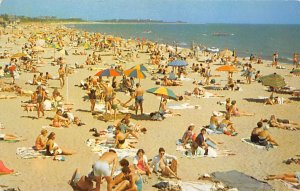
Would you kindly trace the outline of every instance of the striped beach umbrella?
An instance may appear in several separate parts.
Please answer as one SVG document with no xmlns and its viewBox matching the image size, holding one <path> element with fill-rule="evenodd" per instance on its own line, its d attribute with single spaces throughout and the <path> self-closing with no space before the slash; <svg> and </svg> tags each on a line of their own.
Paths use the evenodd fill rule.
<svg viewBox="0 0 300 191">
<path fill-rule="evenodd" d="M 185 61 L 181 60 L 177 60 L 173 61 L 169 63 L 168 62 L 168 66 L 172 66 L 177 67 L 182 66 L 186 66 L 189 64 Z"/>
<path fill-rule="evenodd" d="M 165 87 L 156 87 L 154 88 L 148 89 L 147 92 L 150 93 L 160 96 L 165 97 L 172 99 L 177 100 L 177 97 L 173 91 Z"/>
<path fill-rule="evenodd" d="M 138 65 L 137 65 L 131 68 L 132 69 L 136 69 L 142 71 L 148 71 L 148 69 L 142 64 Z"/>
<path fill-rule="evenodd" d="M 281 75 L 275 73 L 273 74 L 272 74 L 260 77 L 259 79 L 265 87 L 266 86 L 270 86 L 274 88 L 281 88 L 287 85 L 286 84 L 286 83 L 284 79 Z"/>
<path fill-rule="evenodd" d="M 115 76 L 120 76 L 121 74 L 117 71 L 114 69 L 104 69 L 106 70 L 102 70 L 95 74 L 95 76 L 108 76 L 106 77 Z"/>
<path fill-rule="evenodd" d="M 126 76 L 140 79 L 145 79 L 146 77 L 145 73 L 143 73 L 143 71 L 136 69 L 127 69 L 129 70 L 125 70 L 124 73 Z"/>
<path fill-rule="evenodd" d="M 216 71 L 232 72 L 238 72 L 239 71 L 235 66 L 229 65 L 223 65 L 225 66 L 221 66 L 217 68 L 216 67 Z"/>
</svg>

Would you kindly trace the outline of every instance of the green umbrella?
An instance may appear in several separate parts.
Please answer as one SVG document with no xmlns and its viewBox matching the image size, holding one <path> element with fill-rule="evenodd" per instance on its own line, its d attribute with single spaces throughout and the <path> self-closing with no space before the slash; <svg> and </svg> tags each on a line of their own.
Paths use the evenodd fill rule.
<svg viewBox="0 0 300 191">
<path fill-rule="evenodd" d="M 150 93 L 160 96 L 161 96 L 161 102 L 164 96 L 165 97 L 172 99 L 177 100 L 177 97 L 173 91 L 165 87 L 156 87 L 154 88 L 148 89 L 147 92 Z M 160 110 L 160 107 L 159 108 Z"/>
<path fill-rule="evenodd" d="M 274 88 L 281 88 L 287 85 L 286 84 L 286 83 L 284 79 L 281 75 L 274 73 L 275 74 L 271 74 L 269 75 L 263 76 L 259 79 L 265 87 L 266 86 L 270 86 Z"/>
</svg>

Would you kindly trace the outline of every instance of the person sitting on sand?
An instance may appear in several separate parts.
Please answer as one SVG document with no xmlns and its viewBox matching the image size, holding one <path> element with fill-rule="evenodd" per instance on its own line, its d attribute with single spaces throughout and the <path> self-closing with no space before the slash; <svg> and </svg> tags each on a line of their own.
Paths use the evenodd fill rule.
<svg viewBox="0 0 300 191">
<path fill-rule="evenodd" d="M 293 173 L 287 173 L 276 175 L 268 175 L 266 179 L 264 180 L 273 180 L 277 179 L 292 183 L 295 183 L 299 185 L 295 186 L 296 189 L 300 189 L 300 172 L 294 172 L 296 173 L 291 172 Z"/>
<path fill-rule="evenodd" d="M 127 139 L 129 135 L 129 132 L 125 133 L 123 133 L 122 134 L 121 129 L 118 125 L 116 128 L 115 135 L 115 148 L 121 149 L 134 148 L 136 147 L 133 144 L 129 143 Z"/>
<path fill-rule="evenodd" d="M 119 163 L 119 164 L 122 168 L 125 167 L 125 166 L 130 168 L 131 172 L 133 172 L 137 173 L 136 168 L 132 165 L 130 165 L 128 160 L 124 158 L 120 160 Z M 112 181 L 112 185 L 113 187 L 118 184 L 121 183 L 124 179 L 124 175 L 121 171 L 119 174 L 114 177 Z"/>
<path fill-rule="evenodd" d="M 213 114 L 210 118 L 210 122 L 209 129 L 213 130 L 213 131 L 217 130 L 217 129 L 219 126 L 219 121 L 217 115 L 218 117 L 218 113 L 217 112 L 213 112 Z"/>
<path fill-rule="evenodd" d="M 60 148 L 57 143 L 54 142 L 56 135 L 54 132 L 52 132 L 48 135 L 48 139 L 46 143 L 46 155 L 50 156 L 63 155 L 71 155 L 75 153 L 76 152 L 73 152 Z"/>
<path fill-rule="evenodd" d="M 263 131 L 265 129 L 261 128 L 263 127 L 263 123 L 261 121 L 257 123 L 257 127 L 256 127 L 252 130 L 250 138 L 251 142 L 258 144 L 260 139 L 259 138 L 259 133 Z"/>
<path fill-rule="evenodd" d="M 272 92 L 269 98 L 268 97 L 264 103 L 264 105 L 269 105 L 267 104 L 274 105 L 275 103 L 275 99 L 273 95 L 273 92 Z"/>
<path fill-rule="evenodd" d="M 283 129 L 291 129 L 296 128 L 294 129 L 300 130 L 300 124 L 287 119 L 282 119 L 276 118 L 276 116 L 275 115 L 271 115 L 270 120 L 269 119 L 268 123 L 270 126 L 271 127 L 275 127 Z"/>
<path fill-rule="evenodd" d="M 253 142 L 263 146 L 272 145 L 274 145 L 279 146 L 279 145 L 275 140 L 270 134 L 267 130 L 265 130 L 262 128 L 263 124 L 261 121 L 257 123 L 257 127 L 252 130 L 251 137 L 251 142 Z"/>
<path fill-rule="evenodd" d="M 227 114 L 225 117 L 226 118 L 222 120 L 219 125 L 218 130 L 224 133 L 225 134 L 234 136 L 237 135 L 235 128 L 233 126 L 233 122 L 231 122 L 230 117 L 231 116 Z"/>
<path fill-rule="evenodd" d="M 46 129 L 42 129 L 44 130 L 41 130 L 41 133 L 37 138 L 35 142 L 35 150 L 43 150 L 46 148 L 46 144 L 47 140 L 46 138 L 48 131 Z"/>
<path fill-rule="evenodd" d="M 228 89 L 231 89 L 229 90 L 234 91 L 235 83 L 232 77 L 230 76 L 228 77 L 228 81 L 227 85 Z"/>
<path fill-rule="evenodd" d="M 182 86 L 182 83 L 178 81 L 174 80 L 171 80 L 166 77 L 168 76 L 164 76 L 164 78 L 162 80 L 162 85 L 167 86 Z"/>
<path fill-rule="evenodd" d="M 161 172 L 163 176 L 169 177 L 173 177 L 172 176 L 180 180 L 180 179 L 177 174 L 177 166 L 178 162 L 177 161 L 177 157 L 165 153 L 165 149 L 163 148 L 159 148 L 159 154 L 154 157 L 150 166 L 150 168 L 153 168 L 153 171 L 156 173 L 160 171 Z"/>
<path fill-rule="evenodd" d="M 148 160 L 145 154 L 145 151 L 143 149 L 139 149 L 137 152 L 137 154 L 134 158 L 133 160 L 133 164 L 135 168 L 140 175 L 146 175 L 150 176 L 151 174 L 151 170 L 148 164 Z"/>
<path fill-rule="evenodd" d="M 168 109 L 167 108 L 167 100 L 165 97 L 160 104 L 160 106 L 159 113 L 163 116 L 166 114 L 171 114 L 173 116 L 181 116 L 181 114 L 177 113 L 175 113 L 172 111 Z"/>
<path fill-rule="evenodd" d="M 181 141 L 183 146 L 186 146 L 184 145 L 189 144 L 193 142 L 196 137 L 194 136 L 196 135 L 193 131 L 195 127 L 195 126 L 192 122 L 188 127 L 188 128 L 183 135 Z"/>
<path fill-rule="evenodd" d="M 109 151 L 102 154 L 98 161 L 96 161 L 93 165 L 93 170 L 89 173 L 88 178 L 96 182 L 96 186 L 95 191 L 100 191 L 100 185 L 102 181 L 102 177 L 103 178 L 107 181 L 107 191 L 112 191 L 112 177 L 115 171 L 116 167 L 118 163 L 118 156 L 115 151 L 116 150 L 110 149 L 109 150 Z M 111 170 L 110 168 L 111 165 Z"/>
<path fill-rule="evenodd" d="M 137 133 L 140 131 L 145 132 L 146 130 L 145 128 L 141 128 L 140 125 L 136 125 L 134 124 L 130 121 L 131 117 L 131 114 L 129 113 L 127 113 L 124 117 L 117 125 L 118 126 L 121 128 L 122 133 L 127 133 L 127 132 L 133 136 L 134 137 L 138 139 L 138 137 Z"/>
<path fill-rule="evenodd" d="M 252 113 L 250 113 L 242 111 L 239 110 L 236 105 L 236 101 L 234 100 L 232 100 L 231 103 L 231 105 L 229 109 L 229 114 L 233 116 L 239 117 L 240 116 L 254 116 L 254 114 Z"/>
<path fill-rule="evenodd" d="M 191 146 L 192 154 L 195 155 L 196 151 L 198 148 L 199 147 L 203 149 L 204 151 L 204 155 L 208 155 L 208 147 L 211 146 L 213 148 L 217 148 L 215 147 L 219 144 L 207 135 L 206 134 L 206 129 L 204 128 L 202 128 L 200 132 L 197 136 L 195 140 L 192 144 Z"/>
<path fill-rule="evenodd" d="M 60 109 L 58 109 L 53 119 L 52 127 L 53 125 L 53 127 L 57 127 L 58 128 L 63 126 L 64 127 L 69 127 L 70 123 L 68 119 L 62 116 L 62 110 Z"/>
<path fill-rule="evenodd" d="M 138 174 L 135 173 L 131 171 L 129 167 L 124 167 L 122 168 L 122 172 L 124 175 L 124 181 L 123 181 L 119 184 L 118 185 L 114 190 L 115 191 L 142 191 L 142 186 L 143 182 L 142 177 Z"/>
</svg>

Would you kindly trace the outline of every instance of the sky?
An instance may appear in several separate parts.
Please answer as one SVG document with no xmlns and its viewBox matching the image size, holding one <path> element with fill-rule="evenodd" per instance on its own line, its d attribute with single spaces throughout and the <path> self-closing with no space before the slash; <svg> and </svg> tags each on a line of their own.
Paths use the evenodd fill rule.
<svg viewBox="0 0 300 191">
<path fill-rule="evenodd" d="M 85 20 L 127 19 L 147 19 L 169 21 L 184 21 L 190 23 L 200 24 L 205 23 L 232 23 L 255 24 L 300 24 L 300 0 L 0 0 L 0 14 L 7 14 L 28 16 L 32 17 L 45 16 L 54 16 L 62 18 L 81 18 Z"/>
</svg>

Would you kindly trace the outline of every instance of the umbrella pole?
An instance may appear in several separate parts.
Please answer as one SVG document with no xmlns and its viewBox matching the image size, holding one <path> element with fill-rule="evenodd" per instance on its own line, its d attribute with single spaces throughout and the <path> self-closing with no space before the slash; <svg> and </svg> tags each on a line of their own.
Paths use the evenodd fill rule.
<svg viewBox="0 0 300 191">
<path fill-rule="evenodd" d="M 158 111 L 160 110 L 161 103 L 163 98 L 163 96 L 161 96 L 161 98 Z"/>
<path fill-rule="evenodd" d="M 53 55 L 54 59 L 53 61 L 55 61 L 55 47 L 54 49 L 54 57 Z"/>
</svg>

